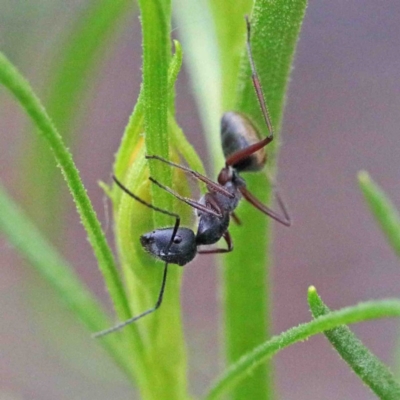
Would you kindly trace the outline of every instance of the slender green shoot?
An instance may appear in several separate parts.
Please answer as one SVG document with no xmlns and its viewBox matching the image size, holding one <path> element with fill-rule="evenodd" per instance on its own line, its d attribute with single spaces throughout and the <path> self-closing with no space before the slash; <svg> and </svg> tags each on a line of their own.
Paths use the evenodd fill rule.
<svg viewBox="0 0 400 400">
<path fill-rule="evenodd" d="M 347 326 L 340 326 L 324 332 L 324 334 L 332 345 L 343 359 L 349 366 L 360 378 L 380 399 L 389 400 L 395 400 L 400 398 L 400 386 L 387 366 L 385 365 L 367 348 L 363 344 L 351 331 Z M 328 315 L 331 311 L 323 302 L 314 287 L 310 287 L 308 293 L 308 301 L 313 317 L 317 318 L 323 315 Z"/>
<path fill-rule="evenodd" d="M 366 171 L 361 171 L 358 176 L 359 184 L 365 199 L 370 210 L 395 253 L 400 257 L 400 217 L 399 213 L 387 196 L 382 190 L 370 177 Z"/>
<path fill-rule="evenodd" d="M 396 299 L 389 299 L 387 300 L 373 301 L 361 303 L 355 306 L 347 307 L 319 317 L 311 322 L 305 323 L 290 329 L 277 336 L 273 337 L 269 340 L 255 348 L 250 352 L 243 356 L 235 363 L 228 368 L 220 377 L 216 379 L 205 399 L 210 400 L 217 399 L 223 394 L 232 389 L 238 384 L 245 379 L 261 364 L 282 350 L 298 342 L 303 341 L 314 335 L 337 327 L 341 325 L 346 325 L 369 320 L 391 317 L 400 317 L 400 300 Z"/>
</svg>

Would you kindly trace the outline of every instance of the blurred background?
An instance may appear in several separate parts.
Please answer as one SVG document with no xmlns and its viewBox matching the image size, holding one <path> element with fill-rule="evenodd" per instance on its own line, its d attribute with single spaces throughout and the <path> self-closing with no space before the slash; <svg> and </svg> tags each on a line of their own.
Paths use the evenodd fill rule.
<svg viewBox="0 0 400 400">
<path fill-rule="evenodd" d="M 276 334 L 311 318 L 306 299 L 308 285 L 315 285 L 325 302 L 333 309 L 355 304 L 361 301 L 399 296 L 400 288 L 400 265 L 366 208 L 356 180 L 357 171 L 365 168 L 400 209 L 400 48 L 400 4 L 393 0 L 378 4 L 372 0 L 310 2 L 297 49 L 282 127 L 283 144 L 279 161 L 278 184 L 295 222 L 290 229 L 275 225 L 273 284 L 274 330 Z M 0 236 L 1 268 L 0 291 L 0 399 L 114 399 L 132 398 L 132 388 L 99 347 L 64 309 L 48 286 L 16 252 L 4 237 Z M 141 75 L 141 40 L 137 6 L 133 2 L 127 6 L 115 29 L 104 43 L 102 56 L 84 81 L 86 98 L 80 99 L 81 106 L 72 126 L 60 125 L 60 131 L 75 138 L 71 147 L 77 164 L 100 219 L 106 224 L 107 212 L 98 180 L 108 181 L 116 150 L 139 91 Z M 61 193 L 69 212 L 64 216 L 43 201 L 46 197 L 34 175 L 52 158 L 44 152 L 33 170 L 27 168 L 34 137 L 30 122 L 8 93 L 0 88 L 0 165 L 2 182 L 13 196 L 52 239 L 90 288 L 110 306 L 99 271 L 67 190 Z M 16 1 L 0 0 L 0 48 L 29 80 L 40 98 L 46 99 L 53 67 L 60 56 L 60 44 L 73 31 L 75 22 L 90 2 L 82 0 L 64 2 L 60 0 Z M 322 335 L 281 352 L 276 358 L 277 390 L 285 400 L 314 399 L 375 399 L 339 358 Z M 185 269 L 182 297 L 193 393 L 199 396 L 222 366 L 218 358 L 218 271 L 211 260 L 199 257 Z M 353 330 L 374 353 L 396 370 L 395 357 L 399 324 L 392 319 L 353 325 Z M 183 69 L 177 84 L 177 120 L 207 164 L 207 152 L 187 73 Z M 51 234 L 55 226 L 61 227 L 61 234 Z M 179 38 L 179 25 L 173 23 L 174 32 Z"/>
</svg>

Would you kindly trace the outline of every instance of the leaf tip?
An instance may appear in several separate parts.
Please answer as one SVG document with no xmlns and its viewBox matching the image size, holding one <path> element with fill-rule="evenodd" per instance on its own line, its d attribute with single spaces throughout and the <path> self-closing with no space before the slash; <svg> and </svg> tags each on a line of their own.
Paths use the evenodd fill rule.
<svg viewBox="0 0 400 400">
<path fill-rule="evenodd" d="M 363 170 L 362 170 L 358 172 L 358 180 L 360 184 L 365 184 L 370 182 L 371 180 L 369 175 L 367 171 Z"/>
<path fill-rule="evenodd" d="M 175 39 L 174 38 L 173 42 L 175 50 L 175 52 L 180 54 L 181 52 L 182 54 L 182 47 L 179 41 Z"/>
<path fill-rule="evenodd" d="M 309 296 L 317 293 L 316 287 L 312 285 L 310 286 L 309 286 L 308 290 L 308 294 Z"/>
<path fill-rule="evenodd" d="M 309 286 L 307 293 L 307 298 L 309 305 L 310 305 L 316 301 L 318 301 L 319 297 L 317 290 L 315 286 L 311 285 L 312 286 Z"/>
<path fill-rule="evenodd" d="M 97 184 L 104 192 L 108 197 L 112 199 L 113 198 L 112 193 L 111 187 L 106 183 L 100 180 L 98 180 Z"/>
</svg>

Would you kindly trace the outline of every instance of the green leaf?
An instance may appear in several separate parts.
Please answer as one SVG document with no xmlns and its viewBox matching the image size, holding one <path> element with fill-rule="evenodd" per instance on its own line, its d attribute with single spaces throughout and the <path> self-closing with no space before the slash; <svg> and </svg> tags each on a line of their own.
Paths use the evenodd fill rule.
<svg viewBox="0 0 400 400">
<path fill-rule="evenodd" d="M 143 85 L 142 85 L 139 96 L 124 132 L 114 165 L 114 174 L 121 179 L 125 174 L 130 165 L 136 157 L 139 150 L 143 143 L 140 137 L 144 130 L 144 102 Z M 174 96 L 174 86 L 180 69 L 182 64 L 182 49 L 180 44 L 178 41 L 174 41 L 175 47 L 175 53 L 171 60 L 168 72 L 168 90 L 170 101 Z M 179 139 L 183 141 L 184 146 L 188 146 L 187 139 L 181 135 Z"/>
<path fill-rule="evenodd" d="M 400 386 L 389 369 L 374 355 L 363 344 L 346 326 L 341 326 L 331 330 L 325 331 L 324 334 L 342 358 L 350 367 L 362 380 L 380 399 L 391 400 L 395 400 L 400 398 Z M 315 288 L 310 286 L 308 293 L 308 301 L 313 317 L 317 318 L 323 315 L 328 315 L 331 311 L 322 301 Z"/>
<path fill-rule="evenodd" d="M 370 177 L 367 172 L 361 171 L 358 176 L 359 184 L 365 199 L 369 208 L 382 230 L 395 253 L 400 257 L 400 214 L 383 191 Z"/>
<path fill-rule="evenodd" d="M 184 62 L 188 69 L 193 93 L 204 130 L 211 162 L 215 165 L 220 166 L 223 160 L 223 156 L 218 133 L 219 129 L 219 122 L 222 112 L 221 87 L 221 67 L 219 59 L 219 52 L 213 19 L 206 1 L 175 0 L 173 12 L 176 22 L 177 32 L 185 50 L 185 57 Z"/>
<path fill-rule="evenodd" d="M 8 196 L 0 184 L 0 230 L 6 235 L 8 239 L 57 292 L 64 302 L 86 326 L 91 332 L 100 330 L 105 326 L 110 323 L 102 308 L 75 274 L 71 267 L 41 234 L 28 218 Z M 121 345 L 117 336 L 110 336 L 105 340 L 101 342 L 110 355 L 132 380 L 133 377 L 132 364 L 127 352 Z"/>
<path fill-rule="evenodd" d="M 184 159 L 194 171 L 196 171 L 204 175 L 206 174 L 203 163 L 195 150 L 191 144 L 187 140 L 183 132 L 176 122 L 175 119 L 170 116 L 169 121 L 169 127 L 172 135 L 171 140 L 172 144 L 178 151 Z"/>
<path fill-rule="evenodd" d="M 302 324 L 272 338 L 241 357 L 237 362 L 229 367 L 215 382 L 205 399 L 210 400 L 218 398 L 224 393 L 232 389 L 242 381 L 260 365 L 280 351 L 298 342 L 303 341 L 316 334 L 344 325 L 375 319 L 390 317 L 400 317 L 400 301 L 396 299 L 387 299 L 389 300 L 372 301 L 358 304 L 358 305 L 341 309 L 320 317 L 310 322 Z"/>
<path fill-rule="evenodd" d="M 236 0 L 233 8 L 231 2 L 224 0 L 209 0 L 209 4 L 212 11 L 219 50 L 219 60 L 222 73 L 220 81 L 222 110 L 230 110 L 235 108 L 235 103 L 237 100 L 237 88 L 240 64 L 244 49 L 245 27 L 244 16 L 250 14 L 254 3 L 253 0 Z M 220 146 L 220 142 L 216 142 L 216 146 Z M 229 14 L 229 18 L 225 17 Z M 249 79 L 247 75 L 245 79 Z"/>
<path fill-rule="evenodd" d="M 271 220 L 243 200 L 238 210 L 238 216 L 243 222 L 242 226 L 232 226 L 231 232 L 235 242 L 235 250 L 224 258 L 223 278 L 224 282 L 223 296 L 225 309 L 225 345 L 228 362 L 233 363 L 242 355 L 267 338 L 271 333 L 270 307 L 269 269 L 271 265 Z M 256 1 L 250 18 L 251 24 L 251 41 L 255 63 L 275 131 L 274 141 L 266 148 L 269 158 L 267 169 L 272 176 L 275 169 L 277 146 L 286 91 L 292 62 L 306 7 L 306 0 L 281 0 L 277 1 Z M 227 49 L 224 53 L 222 68 L 239 74 L 239 81 L 235 109 L 250 117 L 258 128 L 263 138 L 269 134 L 260 110 L 250 76 L 250 68 L 247 54 L 243 50 L 245 39 L 245 24 L 243 15 L 236 15 L 236 20 L 229 19 L 230 31 L 235 28 L 242 35 L 224 35 L 223 41 Z M 236 400 L 247 398 L 267 399 L 272 398 L 271 367 L 267 363 L 233 391 L 233 396 Z M 271 200 L 270 186 L 265 174 L 246 174 L 245 178 L 249 190 L 265 204 L 269 204 Z M 240 71 L 238 66 L 228 69 L 227 65 L 239 62 L 238 52 L 239 44 L 235 42 L 227 43 L 230 37 L 234 40 L 241 40 L 242 52 Z M 228 87 L 223 87 L 223 94 L 229 96 L 223 103 L 232 108 L 231 91 Z M 231 79 L 225 78 L 224 83 L 230 86 Z M 243 335 L 243 332 L 251 332 L 251 335 Z"/>
<path fill-rule="evenodd" d="M 186 383 L 186 361 L 185 346 L 183 345 L 179 298 L 181 270 L 172 265 L 169 269 L 165 296 L 160 312 L 144 321 L 138 322 L 138 326 L 145 325 L 146 329 L 140 329 L 140 335 L 131 339 L 137 342 L 135 358 L 143 357 L 146 367 L 142 372 L 144 385 L 142 391 L 144 398 L 157 398 L 169 395 L 160 384 L 167 384 L 172 395 L 185 397 Z M 152 211 L 122 193 L 121 188 L 115 187 L 111 196 L 114 201 L 117 242 L 133 315 L 136 315 L 153 306 L 160 287 L 162 269 L 155 261 L 145 254 L 138 240 L 139 236 L 157 226 L 151 222 Z M 114 168 L 115 174 L 124 181 L 133 192 L 150 202 L 148 174 L 146 168 L 142 135 L 144 128 L 144 95 L 143 84 L 138 101 L 131 116 L 118 151 Z M 194 169 L 203 172 L 204 168 L 198 156 L 183 134 L 171 113 L 169 111 L 168 122 L 172 145 Z M 182 50 L 179 43 L 175 40 L 175 53 L 169 65 L 168 78 L 168 89 L 164 99 L 171 103 L 174 97 L 174 86 L 182 61 Z M 179 188 L 186 179 L 174 179 L 174 188 L 181 194 L 185 188 Z M 159 348 L 170 349 L 161 358 Z M 169 373 L 166 377 L 162 370 L 166 370 L 164 364 L 168 366 Z M 184 217 L 188 210 L 178 210 Z M 154 356 L 148 357 L 145 352 L 154 352 Z M 158 335 L 161 330 L 166 332 L 162 335 Z M 182 208 L 182 204 L 176 204 L 178 208 Z M 169 220 L 168 226 L 174 222 Z M 170 384 L 172 378 L 175 385 Z M 146 392 L 148 386 L 150 393 Z"/>
<path fill-rule="evenodd" d="M 159 156 L 165 159 L 169 159 L 168 116 L 169 101 L 168 92 L 168 72 L 171 50 L 170 27 L 170 1 L 160 1 L 150 2 L 142 0 L 139 3 L 141 11 L 143 42 L 143 68 L 144 114 L 146 154 Z M 169 186 L 171 185 L 171 169 L 163 163 L 157 162 L 149 162 L 151 176 Z M 152 193 L 155 200 L 155 205 L 162 208 L 171 208 L 172 202 L 170 196 L 164 191 L 153 185 Z M 167 220 L 165 215 L 156 212 L 154 219 L 156 224 L 160 225 Z"/>
<path fill-rule="evenodd" d="M 170 2 L 158 0 L 154 1 L 141 0 L 140 5 L 143 39 L 143 80 L 141 93 L 124 135 L 115 166 L 115 173 L 130 190 L 146 201 L 166 210 L 174 209 L 171 195 L 148 182 L 149 174 L 165 185 L 171 186 L 172 178 L 172 170 L 170 166 L 154 160 L 146 161 L 144 155 L 157 155 L 169 160 L 169 128 L 173 126 L 170 113 L 174 96 L 173 86 L 181 64 L 182 56 L 180 46 L 176 43 L 176 55 L 171 59 L 170 18 Z M 144 365 L 137 382 L 143 399 L 188 399 L 186 353 L 180 311 L 180 292 L 181 272 L 179 267 L 172 265 L 168 267 L 168 277 L 161 309 L 134 324 L 133 327 L 137 335 L 133 337 L 135 351 L 131 356 Z M 139 241 L 140 235 L 155 228 L 174 225 L 171 218 L 144 206 L 122 192 L 118 186 L 113 191 L 117 244 L 131 308 L 132 315 L 137 315 L 153 307 L 159 294 L 163 270 L 162 266 L 144 252 Z"/>
<path fill-rule="evenodd" d="M 86 230 L 100 269 L 104 277 L 116 310 L 122 320 L 127 319 L 130 315 L 126 297 L 117 271 L 112 253 L 108 245 L 101 227 L 82 182 L 78 171 L 73 161 L 72 156 L 66 147 L 63 141 L 39 100 L 32 90 L 29 84 L 19 73 L 4 55 L 0 53 L 0 81 L 15 97 L 30 117 L 37 128 L 40 135 L 46 140 L 54 155 L 59 165 L 70 190 L 83 224 Z"/>
</svg>

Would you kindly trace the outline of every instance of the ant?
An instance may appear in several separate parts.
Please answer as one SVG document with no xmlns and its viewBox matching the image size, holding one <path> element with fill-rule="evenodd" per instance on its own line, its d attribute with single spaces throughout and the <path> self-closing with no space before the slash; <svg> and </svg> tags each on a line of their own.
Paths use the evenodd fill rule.
<svg viewBox="0 0 400 400">
<path fill-rule="evenodd" d="M 176 264 L 183 266 L 192 261 L 197 254 L 210 254 L 231 252 L 234 248 L 228 229 L 231 216 L 238 225 L 240 221 L 234 212 L 242 197 L 263 213 L 286 226 L 291 226 L 291 219 L 281 198 L 275 189 L 275 196 L 283 216 L 263 204 L 248 191 L 244 180 L 238 173 L 243 172 L 261 171 L 266 162 L 265 147 L 273 140 L 274 132 L 269 113 L 264 97 L 254 62 L 250 40 L 251 36 L 251 29 L 249 20 L 246 15 L 247 38 L 246 45 L 252 73 L 252 80 L 260 107 L 270 135 L 260 141 L 257 129 L 246 116 L 236 112 L 226 112 L 221 119 L 221 132 L 222 146 L 225 158 L 225 165 L 220 172 L 216 182 L 187 167 L 174 163 L 155 155 L 146 155 L 147 159 L 157 160 L 184 171 L 206 184 L 208 191 L 197 201 L 181 196 L 168 187 L 150 177 L 151 182 L 197 210 L 197 215 L 199 219 L 197 233 L 188 228 L 180 227 L 180 216 L 175 213 L 156 207 L 140 198 L 130 191 L 113 175 L 114 182 L 127 194 L 140 203 L 156 211 L 175 218 L 175 226 L 154 230 L 141 236 L 140 241 L 143 248 L 156 258 L 165 262 L 164 271 L 160 290 L 157 301 L 154 307 L 128 320 L 106 330 L 96 333 L 93 337 L 100 337 L 118 330 L 157 310 L 162 303 L 167 276 L 168 264 Z M 228 247 L 223 248 L 199 249 L 199 246 L 216 244 L 222 237 Z"/>
</svg>

